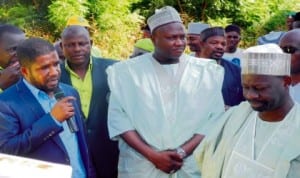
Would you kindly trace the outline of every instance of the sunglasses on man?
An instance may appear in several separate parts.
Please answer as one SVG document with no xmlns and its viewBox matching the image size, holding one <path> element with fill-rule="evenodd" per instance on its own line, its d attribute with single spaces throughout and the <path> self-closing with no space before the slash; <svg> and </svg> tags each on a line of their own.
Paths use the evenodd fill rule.
<svg viewBox="0 0 300 178">
<path fill-rule="evenodd" d="M 280 48 L 284 51 L 283 52 L 291 54 L 295 53 L 296 51 L 300 51 L 300 48 L 295 47 L 291 46 L 284 46 L 286 47 L 282 47 Z"/>
</svg>

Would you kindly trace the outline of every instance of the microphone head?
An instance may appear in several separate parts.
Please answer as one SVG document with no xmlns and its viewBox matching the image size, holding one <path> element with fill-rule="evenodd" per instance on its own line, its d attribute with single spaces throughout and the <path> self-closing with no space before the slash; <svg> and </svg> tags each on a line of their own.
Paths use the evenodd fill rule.
<svg viewBox="0 0 300 178">
<path fill-rule="evenodd" d="M 64 93 L 58 86 L 54 91 L 54 96 L 56 100 L 59 100 L 65 97 Z"/>
</svg>

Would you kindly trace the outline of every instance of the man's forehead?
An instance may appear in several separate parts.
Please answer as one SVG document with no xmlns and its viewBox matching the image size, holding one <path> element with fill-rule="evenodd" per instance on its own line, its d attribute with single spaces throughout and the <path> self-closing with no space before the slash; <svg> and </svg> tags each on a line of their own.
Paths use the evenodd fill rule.
<svg viewBox="0 0 300 178">
<path fill-rule="evenodd" d="M 248 83 L 257 84 L 267 84 L 271 82 L 273 80 L 277 78 L 277 79 L 280 77 L 273 75 L 265 75 L 249 74 L 242 74 L 242 83 L 245 84 L 250 84 Z"/>
<path fill-rule="evenodd" d="M 66 41 L 89 41 L 90 39 L 87 35 L 83 34 L 72 34 L 68 35 L 62 38 L 62 42 L 64 43 Z"/>
<path fill-rule="evenodd" d="M 238 33 L 234 31 L 229 31 L 231 32 L 227 32 L 226 31 L 225 36 L 231 35 L 232 37 L 234 35 L 235 36 L 239 36 L 239 33 Z"/>
<path fill-rule="evenodd" d="M 7 33 L 4 33 L 0 39 L 0 44 L 2 47 L 5 46 L 17 45 L 17 44 L 26 39 L 25 34 L 19 34 L 11 33 L 5 32 Z"/>
<path fill-rule="evenodd" d="M 206 41 L 210 41 L 219 40 L 226 41 L 225 36 L 217 35 L 209 37 L 208 37 Z"/>
</svg>

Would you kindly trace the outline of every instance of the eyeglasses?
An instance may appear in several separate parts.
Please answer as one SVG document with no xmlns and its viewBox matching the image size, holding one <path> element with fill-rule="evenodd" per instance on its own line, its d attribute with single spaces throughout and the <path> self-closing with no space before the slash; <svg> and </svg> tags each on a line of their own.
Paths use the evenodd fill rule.
<svg viewBox="0 0 300 178">
<path fill-rule="evenodd" d="M 296 51 L 300 51 L 300 48 L 295 47 L 291 46 L 284 46 L 286 47 L 282 47 L 280 48 L 284 51 L 283 52 L 291 54 L 295 53 Z"/>
</svg>

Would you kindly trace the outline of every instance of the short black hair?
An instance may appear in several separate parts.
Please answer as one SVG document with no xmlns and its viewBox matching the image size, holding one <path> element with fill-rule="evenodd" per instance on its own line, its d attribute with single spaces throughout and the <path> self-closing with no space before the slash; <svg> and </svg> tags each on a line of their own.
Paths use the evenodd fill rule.
<svg viewBox="0 0 300 178">
<path fill-rule="evenodd" d="M 24 34 L 24 31 L 23 31 L 19 28 L 13 25 L 9 24 L 4 24 L 0 25 L 0 38 L 1 40 L 4 34 L 5 36 L 5 33 L 20 34 Z"/>
<path fill-rule="evenodd" d="M 17 56 L 21 65 L 24 66 L 30 66 L 36 59 L 38 57 L 42 55 L 48 54 L 54 51 L 55 51 L 55 49 L 53 45 L 49 42 L 41 38 L 30 38 L 25 40 L 17 47 L 16 54 Z"/>
<path fill-rule="evenodd" d="M 239 33 L 237 34 L 241 34 L 241 30 L 240 27 L 234 24 L 230 24 L 232 25 L 228 25 L 225 27 L 225 31 L 226 33 L 231 32 L 233 31 Z"/>
</svg>

